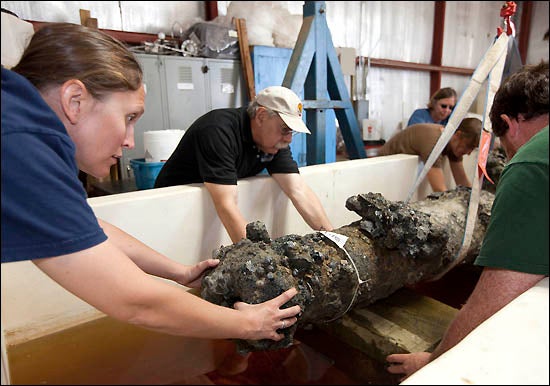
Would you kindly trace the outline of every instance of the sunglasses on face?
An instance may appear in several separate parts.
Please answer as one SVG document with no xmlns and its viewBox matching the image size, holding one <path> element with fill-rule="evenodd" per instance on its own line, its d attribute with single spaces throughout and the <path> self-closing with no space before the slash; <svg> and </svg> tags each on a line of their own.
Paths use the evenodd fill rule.
<svg viewBox="0 0 550 386">
<path fill-rule="evenodd" d="M 292 134 L 292 137 L 300 133 L 298 132 L 293 130 L 287 127 L 285 127 L 281 129 L 281 134 L 282 136 L 286 136 L 290 134 Z"/>
<path fill-rule="evenodd" d="M 441 108 L 446 109 L 448 108 L 452 110 L 452 108 L 453 110 L 455 106 L 453 105 L 444 104 L 440 104 Z"/>
</svg>

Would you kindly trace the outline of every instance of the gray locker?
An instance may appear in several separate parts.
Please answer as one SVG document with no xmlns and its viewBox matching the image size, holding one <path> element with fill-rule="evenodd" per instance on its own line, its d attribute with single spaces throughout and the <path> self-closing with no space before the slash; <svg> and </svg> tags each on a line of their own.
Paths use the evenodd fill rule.
<svg viewBox="0 0 550 386">
<path fill-rule="evenodd" d="M 123 155 L 121 161 L 121 178 L 126 179 L 132 177 L 132 173 L 130 169 L 130 159 L 144 158 L 144 152 L 143 133 L 146 131 L 168 129 L 167 125 L 168 110 L 165 101 L 166 97 L 164 84 L 165 80 L 164 72 L 162 71 L 163 63 L 160 56 L 144 54 L 137 54 L 138 59 L 142 67 L 144 75 L 144 85 L 146 93 L 145 100 L 145 110 L 144 114 L 137 122 L 134 129 L 134 140 L 135 144 L 134 149 L 123 149 Z"/>
<path fill-rule="evenodd" d="M 164 57 L 165 69 L 166 92 L 167 98 L 169 128 L 173 130 L 186 130 L 193 122 L 196 119 L 207 111 L 208 86 L 203 71 L 203 67 L 205 64 L 204 58 L 198 58 L 170 57 Z"/>
<path fill-rule="evenodd" d="M 122 175 L 124 179 L 133 177 L 130 165 L 130 159 L 144 158 L 143 132 L 153 130 L 185 130 L 200 116 L 212 109 L 230 107 L 239 107 L 248 102 L 245 93 L 244 81 L 239 60 L 217 59 L 145 54 L 135 54 L 143 67 L 146 92 L 145 105 L 145 113 L 136 124 L 134 134 L 135 146 L 132 150 L 124 149 L 121 161 Z"/>
<path fill-rule="evenodd" d="M 227 107 L 239 107 L 245 105 L 248 101 L 246 94 L 246 90 L 240 64 L 241 61 L 217 59 L 207 59 L 206 64 L 209 75 L 206 79 L 209 83 L 208 89 L 210 93 L 209 98 L 207 95 L 207 106 L 208 110 Z"/>
</svg>

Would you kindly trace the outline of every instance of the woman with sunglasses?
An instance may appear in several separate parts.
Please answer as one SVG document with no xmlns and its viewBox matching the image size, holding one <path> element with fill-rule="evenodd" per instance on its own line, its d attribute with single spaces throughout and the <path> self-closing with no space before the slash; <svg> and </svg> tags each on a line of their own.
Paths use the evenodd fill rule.
<svg viewBox="0 0 550 386">
<path fill-rule="evenodd" d="M 446 87 L 440 89 L 432 95 L 426 109 L 424 108 L 415 110 L 409 119 L 406 127 L 420 123 L 436 123 L 444 126 L 446 125 L 455 105 L 457 98 L 457 93 L 452 87 Z"/>
</svg>

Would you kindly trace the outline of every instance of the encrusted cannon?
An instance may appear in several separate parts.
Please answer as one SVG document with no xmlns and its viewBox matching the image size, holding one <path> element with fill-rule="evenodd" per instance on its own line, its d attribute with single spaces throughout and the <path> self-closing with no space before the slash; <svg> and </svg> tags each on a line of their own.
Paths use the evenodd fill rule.
<svg viewBox="0 0 550 386">
<path fill-rule="evenodd" d="M 459 187 L 446 192 L 429 195 L 426 199 L 410 203 L 388 201 L 380 193 L 367 193 L 348 197 L 345 207 L 357 213 L 362 219 L 328 232 L 316 232 L 302 236 L 291 234 L 272 240 L 262 222 L 247 224 L 247 238 L 229 246 L 223 246 L 214 252 L 214 257 L 220 259 L 220 264 L 204 275 L 201 296 L 210 302 L 230 307 L 238 300 L 253 304 L 268 300 L 295 286 L 299 293 L 285 306 L 300 304 L 302 311 L 296 324 L 284 330 L 285 338 L 277 342 L 270 340 L 251 341 L 237 340 L 238 351 L 244 352 L 283 348 L 291 344 L 296 329 L 306 325 L 334 321 L 356 306 L 365 306 L 390 295 L 401 287 L 418 283 L 435 277 L 456 261 L 462 244 L 470 195 L 470 188 Z M 482 189 L 473 236 L 462 263 L 471 263 L 479 251 L 489 220 L 494 194 Z"/>
</svg>

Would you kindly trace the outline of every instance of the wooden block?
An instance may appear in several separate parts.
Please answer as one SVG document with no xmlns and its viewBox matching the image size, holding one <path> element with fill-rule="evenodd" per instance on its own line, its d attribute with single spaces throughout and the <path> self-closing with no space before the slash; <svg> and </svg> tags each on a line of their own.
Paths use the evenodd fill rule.
<svg viewBox="0 0 550 386">
<path fill-rule="evenodd" d="M 91 14 L 89 10 L 81 9 L 79 11 L 81 25 L 92 28 L 98 28 L 98 23 L 97 18 L 91 18 Z"/>
<path fill-rule="evenodd" d="M 79 10 L 81 26 L 82 25 L 86 25 L 86 21 L 90 18 L 91 14 L 89 10 L 81 9 Z"/>
<path fill-rule="evenodd" d="M 98 27 L 98 23 L 97 18 L 88 18 L 85 25 L 90 28 L 94 28 L 97 29 Z"/>
<path fill-rule="evenodd" d="M 351 346 L 380 361 L 385 361 L 385 357 L 391 353 L 404 352 L 431 351 L 436 347 L 458 310 L 431 298 L 420 295 L 409 289 L 403 288 L 387 298 L 378 301 L 366 307 L 354 309 L 339 319 L 333 322 L 319 325 L 321 329 L 335 336 Z"/>
<path fill-rule="evenodd" d="M 254 99 L 256 95 L 253 69 L 250 54 L 246 24 L 246 19 L 236 18 L 235 22 L 237 29 L 238 34 L 241 64 L 243 71 L 243 73 L 247 88 L 247 94 L 250 101 Z"/>
</svg>

